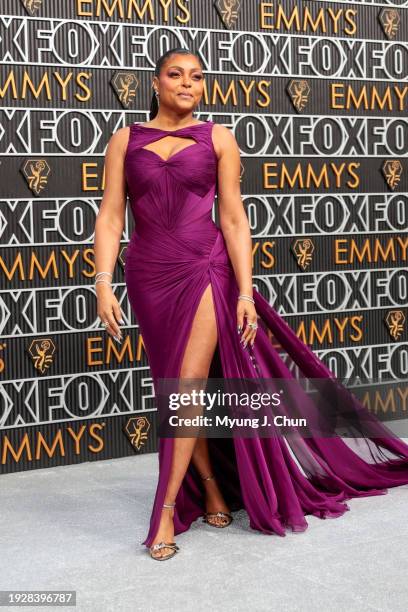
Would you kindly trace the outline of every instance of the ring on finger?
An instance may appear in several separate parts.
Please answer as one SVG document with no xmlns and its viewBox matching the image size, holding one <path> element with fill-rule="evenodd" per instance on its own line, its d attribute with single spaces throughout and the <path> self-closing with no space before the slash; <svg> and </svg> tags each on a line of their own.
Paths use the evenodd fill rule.
<svg viewBox="0 0 408 612">
<path fill-rule="evenodd" d="M 108 321 L 104 321 L 102 324 L 105 328 L 109 326 L 110 325 Z"/>
</svg>

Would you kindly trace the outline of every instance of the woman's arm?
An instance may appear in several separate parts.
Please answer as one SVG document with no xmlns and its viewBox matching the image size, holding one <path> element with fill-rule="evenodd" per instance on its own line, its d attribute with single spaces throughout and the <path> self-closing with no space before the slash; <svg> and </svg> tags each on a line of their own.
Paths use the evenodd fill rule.
<svg viewBox="0 0 408 612">
<path fill-rule="evenodd" d="M 240 185 L 240 153 L 238 145 L 234 136 L 230 130 L 224 126 L 215 124 L 214 129 L 214 146 L 218 159 L 218 201 L 220 225 L 238 284 L 240 294 L 253 296 L 252 283 L 252 242 L 249 224 L 242 201 Z M 257 317 L 254 305 L 246 300 L 238 300 L 237 311 L 237 323 L 243 328 L 244 317 L 247 316 L 248 322 L 257 323 Z M 246 327 L 242 339 L 245 343 L 249 341 L 253 344 L 257 330 Z"/>
<path fill-rule="evenodd" d="M 105 184 L 104 193 L 96 220 L 94 246 L 96 272 L 109 272 L 113 273 L 116 263 L 120 247 L 120 240 L 124 229 L 126 202 L 126 183 L 124 169 L 124 158 L 129 135 L 129 127 L 120 129 L 111 136 L 105 156 Z M 98 315 L 102 321 L 108 321 L 110 326 L 106 328 L 107 332 L 117 339 L 121 340 L 121 333 L 118 323 L 122 318 L 120 307 L 111 287 L 105 282 L 100 282 L 95 285 L 98 304 Z M 104 275 L 99 278 L 110 281 L 112 277 Z"/>
</svg>

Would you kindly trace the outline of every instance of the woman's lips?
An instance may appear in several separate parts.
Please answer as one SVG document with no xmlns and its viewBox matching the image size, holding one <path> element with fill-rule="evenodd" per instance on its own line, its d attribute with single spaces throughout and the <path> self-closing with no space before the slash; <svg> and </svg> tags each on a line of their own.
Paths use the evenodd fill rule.
<svg viewBox="0 0 408 612">
<path fill-rule="evenodd" d="M 193 96 L 189 94 L 181 93 L 179 94 L 178 95 L 185 98 L 192 98 Z"/>
</svg>

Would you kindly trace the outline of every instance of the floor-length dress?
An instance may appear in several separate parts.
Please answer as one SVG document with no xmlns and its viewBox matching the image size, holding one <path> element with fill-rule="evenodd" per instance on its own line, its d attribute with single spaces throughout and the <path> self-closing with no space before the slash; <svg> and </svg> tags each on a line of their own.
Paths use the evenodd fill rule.
<svg viewBox="0 0 408 612">
<path fill-rule="evenodd" d="M 185 348 L 196 310 L 205 289 L 211 282 L 217 323 L 218 341 L 209 376 L 227 378 L 254 377 L 294 379 L 294 374 L 270 340 L 270 333 L 305 377 L 333 380 L 334 374 L 297 335 L 257 290 L 253 291 L 259 326 L 252 351 L 242 346 L 236 328 L 236 308 L 239 291 L 222 232 L 213 221 L 211 216 L 217 184 L 217 159 L 212 140 L 212 120 L 168 131 L 135 123 L 131 125 L 125 160 L 125 172 L 129 201 L 136 225 L 126 252 L 125 275 L 129 301 L 140 327 L 153 379 L 178 377 Z M 355 450 L 340 436 L 302 439 L 291 447 L 285 437 L 265 437 L 208 439 L 213 469 L 230 510 L 246 509 L 251 527 L 267 534 L 285 535 L 285 530 L 304 531 L 308 525 L 304 515 L 310 514 L 321 518 L 338 517 L 350 509 L 344 500 L 355 497 L 387 493 L 387 488 L 408 483 L 408 446 L 373 417 L 367 457 Z M 177 496 L 174 518 L 175 535 L 187 530 L 193 521 L 205 513 L 205 499 L 199 476 L 191 461 Z M 159 438 L 159 477 L 147 536 L 142 544 L 150 546 L 157 532 L 171 467 L 173 438 Z M 145 146 L 169 135 L 196 140 L 166 160 Z M 351 403 L 351 397 L 342 386 L 332 382 L 338 393 Z M 363 407 L 355 400 L 356 411 Z"/>
</svg>

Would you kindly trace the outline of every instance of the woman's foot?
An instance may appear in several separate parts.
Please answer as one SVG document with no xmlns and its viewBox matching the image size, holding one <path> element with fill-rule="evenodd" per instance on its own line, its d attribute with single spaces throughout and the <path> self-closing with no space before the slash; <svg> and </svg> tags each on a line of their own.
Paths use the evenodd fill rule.
<svg viewBox="0 0 408 612">
<path fill-rule="evenodd" d="M 217 482 L 214 476 L 210 476 L 208 477 L 202 478 L 205 489 L 206 499 L 206 515 L 204 520 L 211 525 L 217 527 L 226 527 L 231 523 L 232 519 L 229 509 L 218 486 Z M 217 513 L 224 513 L 224 515 L 217 515 Z"/>
<path fill-rule="evenodd" d="M 170 543 L 174 543 L 174 525 L 173 521 L 174 513 L 174 506 L 168 507 L 170 504 L 162 506 L 160 523 L 159 524 L 159 528 L 150 548 L 150 554 L 156 559 L 160 559 L 164 557 L 173 556 L 174 552 L 174 548 L 167 546 L 154 550 L 151 549 L 155 544 L 159 544 L 161 542 Z"/>
</svg>

